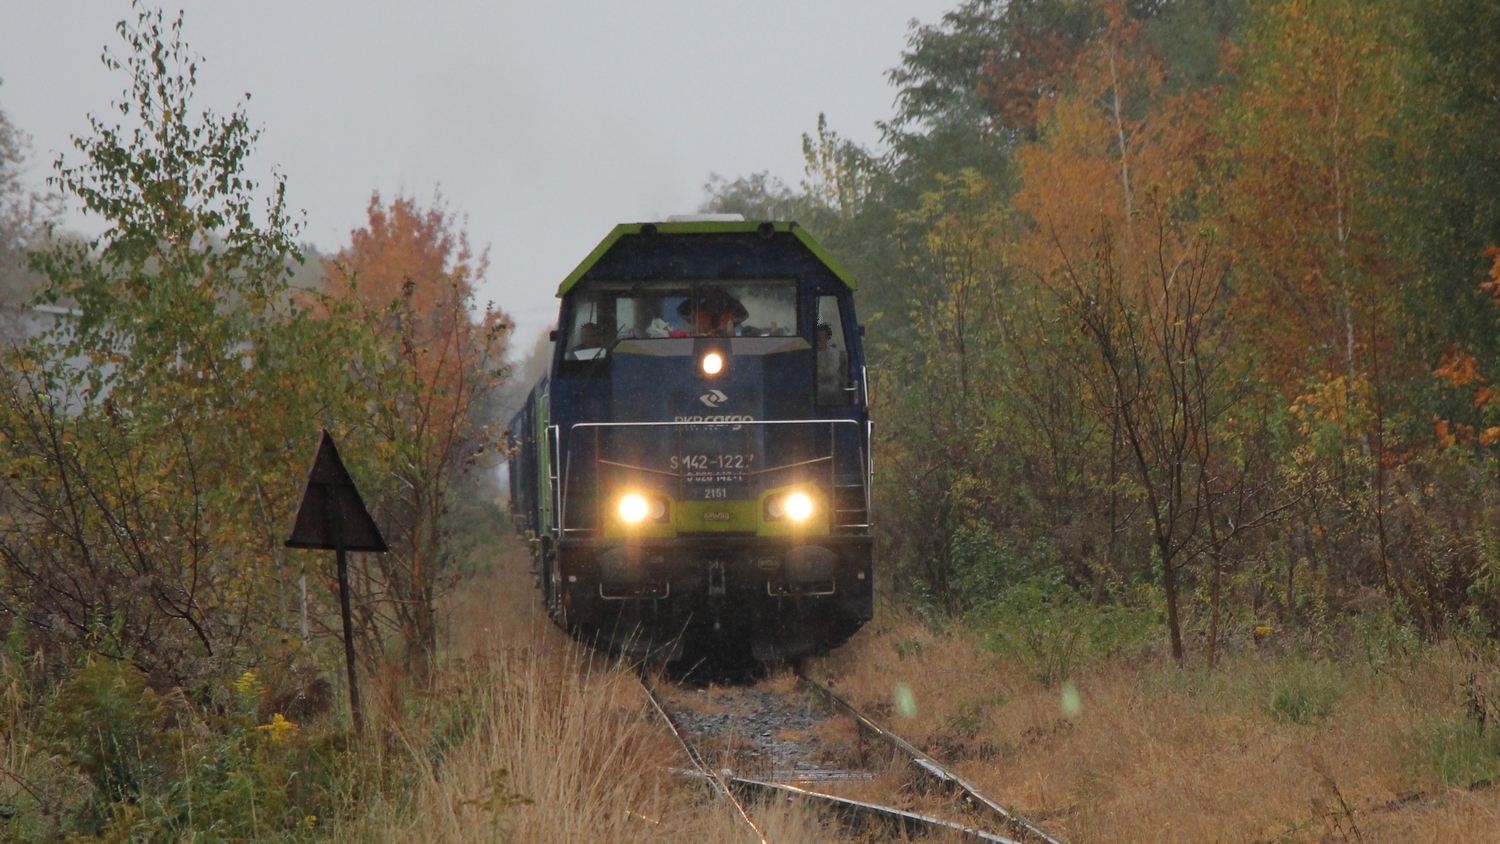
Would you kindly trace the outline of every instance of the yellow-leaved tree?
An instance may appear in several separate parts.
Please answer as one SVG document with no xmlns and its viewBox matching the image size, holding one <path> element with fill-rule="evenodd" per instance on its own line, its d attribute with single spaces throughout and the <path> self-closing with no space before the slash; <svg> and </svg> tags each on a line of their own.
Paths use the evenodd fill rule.
<svg viewBox="0 0 1500 844">
<path fill-rule="evenodd" d="M 1383 226 L 1388 217 L 1392 131 L 1406 86 L 1400 68 L 1398 21 L 1389 5 L 1345 0 L 1281 0 L 1259 9 L 1247 35 L 1240 85 L 1223 118 L 1225 174 L 1218 216 L 1237 264 L 1235 318 L 1258 360 L 1257 376 L 1280 393 L 1295 412 L 1320 420 L 1306 429 L 1320 431 L 1323 472 L 1368 480 L 1340 492 L 1333 509 L 1349 514 L 1332 530 L 1374 533 L 1374 560 L 1360 552 L 1338 562 L 1348 570 L 1370 567 L 1389 595 L 1401 591 L 1417 605 L 1426 603 L 1404 588 L 1391 560 L 1387 524 L 1393 473 L 1399 473 L 1400 449 L 1391 441 L 1393 385 L 1423 376 L 1421 358 L 1400 352 L 1406 271 Z"/>
<path fill-rule="evenodd" d="M 1172 654 L 1183 660 L 1183 581 L 1209 560 L 1210 662 L 1218 635 L 1222 550 L 1239 534 L 1268 520 L 1275 509 L 1255 455 L 1223 423 L 1246 397 L 1224 314 L 1229 295 L 1229 263 L 1214 231 L 1202 224 L 1200 202 L 1207 185 L 1207 163 L 1214 139 L 1208 127 L 1214 90 L 1170 93 L 1164 67 L 1120 1 L 1103 4 L 1106 24 L 1098 38 L 1079 52 L 1070 86 L 1042 106 L 1039 141 L 1017 152 L 1022 181 L 1015 206 L 1032 220 L 1019 249 L 1032 283 L 1050 294 L 1065 329 L 1057 346 L 1058 369 L 1078 376 L 1082 403 L 1101 420 L 1108 457 L 1105 480 L 1111 533 L 1136 528 L 1150 537 L 1149 553 L 1162 586 Z"/>
</svg>

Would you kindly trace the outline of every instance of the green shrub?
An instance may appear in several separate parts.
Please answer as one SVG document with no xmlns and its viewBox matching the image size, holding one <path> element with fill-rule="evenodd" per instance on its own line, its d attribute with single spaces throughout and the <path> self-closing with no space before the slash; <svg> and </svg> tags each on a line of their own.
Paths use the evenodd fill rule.
<svg viewBox="0 0 1500 844">
<path fill-rule="evenodd" d="M 1420 631 L 1416 626 L 1405 620 L 1409 615 L 1404 603 L 1398 599 L 1391 607 L 1352 615 L 1350 622 L 1355 646 L 1358 652 L 1371 667 L 1378 670 L 1391 660 L 1421 655 L 1425 645 Z"/>
<path fill-rule="evenodd" d="M 1026 664 L 1041 683 L 1051 686 L 1066 680 L 1078 665 L 1145 644 L 1156 628 L 1153 612 L 1122 604 L 1093 605 L 1087 598 L 1061 581 L 1056 573 L 1031 576 L 1007 588 L 969 615 L 970 622 L 982 633 L 986 646 L 999 654 Z"/>
<path fill-rule="evenodd" d="M 953 602 L 961 612 L 982 606 L 1001 593 L 1026 581 L 1045 569 L 1048 552 L 1046 545 L 1039 543 L 1028 552 L 1000 539 L 988 523 L 982 521 L 976 525 L 960 527 L 955 533 L 951 546 Z"/>
<path fill-rule="evenodd" d="M 129 663 L 99 658 L 76 673 L 61 686 L 39 729 L 45 746 L 87 776 L 105 802 L 137 801 L 145 789 L 161 785 L 173 775 L 176 745 L 166 730 L 168 714 L 161 698 L 146 686 L 145 677 Z"/>
<path fill-rule="evenodd" d="M 332 814 L 338 782 L 349 757 L 349 738 L 341 733 L 323 733 L 292 723 L 277 713 L 261 724 L 255 714 L 263 689 L 250 672 L 219 696 L 228 712 L 200 711 L 181 701 L 170 705 L 147 686 L 143 674 L 127 663 L 99 659 L 78 671 L 61 686 L 38 733 L 47 748 L 94 785 L 93 793 L 80 795 L 66 807 L 69 828 L 85 837 L 113 841 L 191 840 L 205 842 L 254 839 L 299 840 L 318 834 L 319 820 Z"/>
</svg>

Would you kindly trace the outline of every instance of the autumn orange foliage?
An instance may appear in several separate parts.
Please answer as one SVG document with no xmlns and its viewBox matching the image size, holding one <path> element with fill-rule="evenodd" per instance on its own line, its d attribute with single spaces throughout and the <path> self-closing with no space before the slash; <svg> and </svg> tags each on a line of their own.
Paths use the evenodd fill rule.
<svg viewBox="0 0 1500 844">
<path fill-rule="evenodd" d="M 1275 380 L 1291 390 L 1309 378 L 1328 378 L 1340 373 L 1377 382 L 1388 376 L 1393 342 L 1391 313 L 1401 277 L 1375 221 L 1383 202 L 1374 148 L 1388 140 L 1403 88 L 1393 47 L 1381 35 L 1379 9 L 1355 0 L 1284 0 L 1266 9 L 1263 26 L 1252 33 L 1247 52 L 1260 56 L 1248 70 L 1227 126 L 1234 134 L 1226 151 L 1236 174 L 1225 186 L 1225 221 L 1244 271 L 1240 288 L 1240 310 Z"/>
<path fill-rule="evenodd" d="M 1107 4 L 1108 28 L 1100 38 L 1080 52 L 1072 72 L 1072 85 L 1065 93 L 1041 101 L 1041 139 L 1016 153 L 1024 179 L 1014 205 L 1034 218 L 1034 234 L 1022 245 L 1026 265 L 1046 276 L 1068 256 L 1082 256 L 1103 230 L 1114 231 L 1120 238 L 1119 258 L 1124 275 L 1134 276 L 1147 256 L 1141 251 L 1153 236 L 1135 237 L 1136 224 L 1149 203 L 1172 214 L 1200 188 L 1211 138 L 1206 121 L 1213 91 L 1174 95 L 1166 93 L 1166 69 L 1147 44 L 1139 22 L 1126 16 L 1121 2 Z"/>
<path fill-rule="evenodd" d="M 474 283 L 484 277 L 489 267 L 487 253 L 474 254 L 466 230 L 453 231 L 455 220 L 445 209 L 440 196 L 425 212 L 412 198 L 398 197 L 387 206 L 376 192 L 368 202 L 368 226 L 351 232 L 351 244 L 326 264 L 327 293 L 336 298 L 355 297 L 371 314 L 390 310 L 393 303 L 403 301 L 416 321 L 402 326 L 389 316 L 381 320 L 385 331 L 402 334 L 403 340 L 422 352 L 420 357 L 424 380 L 433 385 L 462 375 L 454 355 L 477 337 L 510 324 L 502 311 L 490 307 L 476 321 L 468 310 L 474 296 Z M 504 334 L 497 334 L 474 352 L 498 360 L 505 348 Z"/>
<path fill-rule="evenodd" d="M 1480 289 L 1490 293 L 1495 297 L 1495 304 L 1500 307 L 1500 247 L 1490 246 L 1484 252 L 1485 257 L 1492 258 L 1494 262 L 1489 272 L 1489 281 L 1482 283 Z"/>
<path fill-rule="evenodd" d="M 1015 128 L 1028 135 L 1035 135 L 1042 104 L 1065 89 L 1074 64 L 1083 45 L 1076 43 L 1057 32 L 1044 31 L 1024 25 L 1017 34 L 1016 49 L 1010 54 L 994 58 L 984 69 L 984 76 L 979 84 L 979 93 L 993 105 L 1002 123 Z"/>
<path fill-rule="evenodd" d="M 368 361 L 358 362 L 361 378 L 375 399 L 370 423 L 371 445 L 394 470 L 394 481 L 377 500 L 394 552 L 377 558 L 382 586 L 395 601 L 382 601 L 406 640 L 408 669 L 420 679 L 427 678 L 436 643 L 435 590 L 443 553 L 442 517 L 447 510 L 448 485 L 484 444 L 486 433 L 475 428 L 473 414 L 489 390 L 504 378 L 503 360 L 512 324 L 504 312 L 491 306 L 476 314 L 471 311 L 475 285 L 489 268 L 486 255 L 474 253 L 463 230 L 439 197 L 424 211 L 410 198 L 398 197 L 387 205 L 376 192 L 368 205 L 368 225 L 351 233 L 351 244 L 325 265 L 328 293 L 324 308 L 343 307 L 373 331 L 378 352 Z"/>
<path fill-rule="evenodd" d="M 1489 380 L 1479 373 L 1476 356 L 1460 351 L 1456 345 L 1449 344 L 1444 350 L 1440 365 L 1431 373 L 1434 377 L 1442 380 L 1452 387 L 1464 387 L 1472 384 L 1477 385 L 1471 406 L 1481 411 L 1500 406 L 1500 390 L 1489 385 Z M 1490 426 L 1483 429 L 1477 437 L 1473 436 L 1474 426 L 1451 422 L 1438 415 L 1433 415 L 1433 428 L 1440 447 L 1445 448 L 1477 442 L 1481 446 L 1490 446 L 1500 441 L 1500 426 Z M 1494 304 L 1500 308 L 1500 248 L 1492 246 L 1485 250 L 1484 255 L 1494 260 L 1489 272 L 1489 280 L 1480 284 L 1480 289 L 1495 296 Z"/>
</svg>

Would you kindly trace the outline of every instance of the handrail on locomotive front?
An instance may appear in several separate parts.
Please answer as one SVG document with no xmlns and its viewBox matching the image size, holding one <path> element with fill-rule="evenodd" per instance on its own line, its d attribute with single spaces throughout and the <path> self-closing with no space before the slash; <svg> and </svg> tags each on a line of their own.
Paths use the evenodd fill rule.
<svg viewBox="0 0 1500 844">
<path fill-rule="evenodd" d="M 874 526 L 871 516 L 873 472 L 870 457 L 869 426 L 859 420 L 849 419 L 734 420 L 720 421 L 689 420 L 677 421 L 613 422 L 580 422 L 569 426 L 569 442 L 562 468 L 561 481 L 555 488 L 559 504 L 557 524 L 561 534 L 594 532 L 596 528 L 569 528 L 566 516 L 568 496 L 566 492 L 571 480 L 574 434 L 581 429 L 672 428 L 679 429 L 728 428 L 734 430 L 744 427 L 761 426 L 828 426 L 830 435 L 829 456 L 771 468 L 760 472 L 780 471 L 827 460 L 830 467 L 830 494 L 836 493 L 836 458 L 837 436 L 834 426 L 853 426 L 856 438 L 863 434 L 866 439 L 858 439 L 858 447 L 863 511 L 865 515 L 863 524 L 838 525 L 839 527 L 868 530 Z M 655 473 L 672 474 L 640 467 L 629 467 Z M 598 457 L 596 445 L 595 462 L 613 464 Z M 554 444 L 560 453 L 562 449 L 560 441 Z"/>
</svg>

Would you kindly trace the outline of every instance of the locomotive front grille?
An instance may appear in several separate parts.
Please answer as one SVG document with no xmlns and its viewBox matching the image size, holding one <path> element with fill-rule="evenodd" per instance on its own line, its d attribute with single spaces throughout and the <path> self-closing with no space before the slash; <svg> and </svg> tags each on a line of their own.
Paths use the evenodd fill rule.
<svg viewBox="0 0 1500 844">
<path fill-rule="evenodd" d="M 565 535 L 645 539 L 675 536 L 785 536 L 861 532 L 869 530 L 869 495 L 865 428 L 851 419 L 740 421 L 712 424 L 697 422 L 578 423 L 570 429 L 562 474 L 562 526 Z M 623 522 L 615 512 L 626 495 L 652 501 L 658 517 Z M 799 497 L 804 506 L 787 513 L 780 503 Z"/>
</svg>

